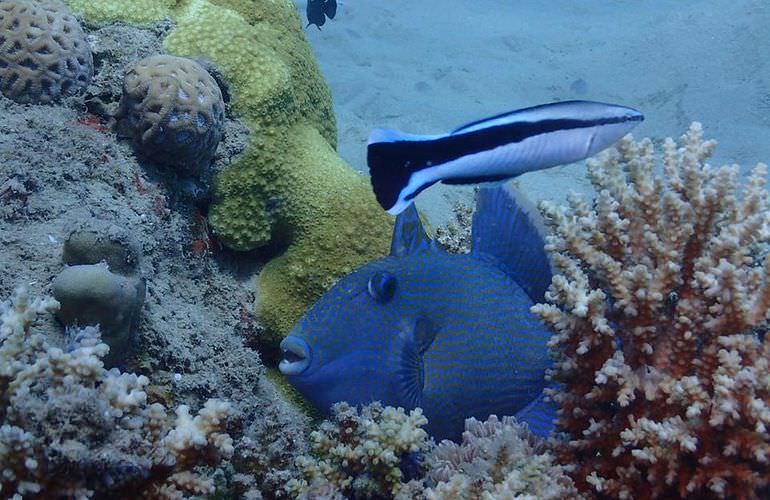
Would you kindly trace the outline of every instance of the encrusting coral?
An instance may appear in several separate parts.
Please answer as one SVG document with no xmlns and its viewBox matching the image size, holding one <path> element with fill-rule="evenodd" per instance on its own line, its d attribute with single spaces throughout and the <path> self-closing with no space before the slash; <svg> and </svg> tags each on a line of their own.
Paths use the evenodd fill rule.
<svg viewBox="0 0 770 500">
<path fill-rule="evenodd" d="M 707 163 L 716 142 L 703 140 L 701 124 L 693 123 L 677 144 L 669 138 L 663 143 L 661 159 L 648 138 L 637 143 L 627 136 L 612 150 L 589 162 L 589 177 L 598 194 L 592 205 L 572 195 L 567 208 L 544 202 L 542 209 L 553 232 L 546 242 L 561 273 L 555 276 L 546 298 L 552 303 L 536 305 L 533 310 L 557 332 L 550 343 L 556 361 L 552 376 L 562 386 L 551 395 L 560 408 L 556 427 L 567 439 L 558 446 L 559 460 L 572 468 L 570 473 L 579 489 L 601 498 L 767 498 L 770 467 L 770 342 L 764 334 L 770 308 L 770 261 L 768 257 L 770 205 L 764 186 L 767 167 L 758 163 L 740 192 L 738 166 L 711 167 Z M 665 177 L 655 175 L 660 162 Z"/>
<path fill-rule="evenodd" d="M 232 440 L 224 429 L 232 410 L 229 403 L 211 398 L 194 418 L 185 404 L 177 407 L 174 427 L 168 426 L 170 417 L 165 407 L 158 403 L 148 404 L 145 388 L 150 381 L 145 377 L 104 368 L 101 360 L 110 348 L 100 340 L 98 327 L 69 331 L 66 345 L 57 348 L 47 336 L 30 330 L 37 315 L 57 310 L 59 304 L 52 298 L 31 300 L 23 287 L 8 302 L 0 304 L 0 421 L 0 495 L 4 498 L 143 498 L 174 499 L 214 493 L 213 481 L 201 473 L 200 466 L 212 466 L 233 453 Z"/>
<path fill-rule="evenodd" d="M 56 0 L 42 2 L 31 0 L 1 0 L 0 5 L 0 92 L 19 103 L 48 103 L 84 90 L 90 81 L 93 73 L 92 55 L 84 33 L 76 19 L 70 14 L 65 6 Z"/>
</svg>

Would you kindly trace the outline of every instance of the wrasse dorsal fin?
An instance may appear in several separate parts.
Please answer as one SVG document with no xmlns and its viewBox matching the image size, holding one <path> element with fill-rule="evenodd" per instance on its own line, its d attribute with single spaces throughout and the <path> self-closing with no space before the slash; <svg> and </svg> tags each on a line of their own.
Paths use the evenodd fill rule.
<svg viewBox="0 0 770 500">
<path fill-rule="evenodd" d="M 396 342 L 395 357 L 398 388 L 398 397 L 402 404 L 409 408 L 420 406 L 424 387 L 424 361 L 423 354 L 430 347 L 438 332 L 436 325 L 425 316 L 419 315 L 412 324 L 406 327 L 404 331 L 400 332 Z"/>
<path fill-rule="evenodd" d="M 435 248 L 431 239 L 426 233 L 414 204 L 412 204 L 398 216 L 395 223 L 391 247 L 390 255 L 397 256 L 403 256 Z"/>
<path fill-rule="evenodd" d="M 545 292 L 551 283 L 552 273 L 550 260 L 544 249 L 544 225 L 538 210 L 510 183 L 498 186 L 480 189 L 472 225 L 472 253 L 492 255 L 502 264 L 504 269 L 528 294 L 534 302 L 543 302 Z"/>
</svg>

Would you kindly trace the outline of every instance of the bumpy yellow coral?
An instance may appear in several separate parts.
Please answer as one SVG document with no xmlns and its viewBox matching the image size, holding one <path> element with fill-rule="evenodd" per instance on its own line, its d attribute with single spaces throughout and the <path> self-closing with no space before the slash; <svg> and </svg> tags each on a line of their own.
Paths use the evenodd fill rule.
<svg viewBox="0 0 770 500">
<path fill-rule="evenodd" d="M 249 250 L 265 246 L 288 247 L 284 254 L 267 265 L 259 282 L 260 315 L 273 334 L 284 334 L 302 314 L 339 276 L 388 251 L 391 224 L 386 214 L 377 206 L 366 179 L 349 168 L 335 153 L 336 127 L 329 93 L 303 35 L 300 21 L 293 2 L 285 0 L 192 0 L 184 3 L 156 1 L 149 17 L 170 15 L 177 24 L 165 41 L 166 48 L 175 55 L 207 59 L 219 67 L 231 88 L 233 109 L 251 130 L 251 142 L 242 156 L 216 179 L 215 200 L 210 212 L 210 223 L 220 240 L 235 250 Z M 94 7 L 77 0 L 68 2 L 87 18 L 98 21 L 118 19 L 137 21 L 137 3 L 107 0 Z"/>
<path fill-rule="evenodd" d="M 78 0 L 66 0 L 71 8 L 87 18 L 90 22 L 101 23 L 120 21 L 138 24 L 147 24 L 158 21 L 171 16 L 172 8 L 179 2 L 175 0 L 128 0 L 110 1 Z"/>
</svg>

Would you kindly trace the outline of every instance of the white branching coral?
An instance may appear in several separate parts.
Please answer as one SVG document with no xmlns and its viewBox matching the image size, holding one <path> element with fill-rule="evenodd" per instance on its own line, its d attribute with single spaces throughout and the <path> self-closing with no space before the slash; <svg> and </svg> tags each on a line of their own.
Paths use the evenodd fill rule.
<svg viewBox="0 0 770 500">
<path fill-rule="evenodd" d="M 378 403 L 365 406 L 360 412 L 346 403 L 337 403 L 333 408 L 333 417 L 331 421 L 324 421 L 319 428 L 311 434 L 311 445 L 314 456 L 299 457 L 297 463 L 306 478 L 301 481 L 292 480 L 287 489 L 303 498 L 333 498 L 337 495 L 346 495 L 341 498 L 387 498 L 402 494 L 410 478 L 405 476 L 412 468 L 414 477 L 421 476 L 421 458 L 430 447 L 427 433 L 422 428 L 427 422 L 420 409 L 413 410 L 407 414 L 402 408 L 384 407 Z"/>
<path fill-rule="evenodd" d="M 210 399 L 196 417 L 192 417 L 186 405 L 178 407 L 176 424 L 170 428 L 168 412 L 162 404 L 147 404 L 147 377 L 105 369 L 102 360 L 110 348 L 100 340 L 98 327 L 70 331 L 67 346 L 54 346 L 49 338 L 30 329 L 37 315 L 55 310 L 59 303 L 52 299 L 30 300 L 26 290 L 20 288 L 9 302 L 0 304 L 0 421 L 0 493 L 1 497 L 89 498 L 93 497 L 174 499 L 213 493 L 213 482 L 196 471 L 198 466 L 213 465 L 233 452 L 232 440 L 225 431 L 225 424 L 232 411 L 229 403 Z"/>
<path fill-rule="evenodd" d="M 560 407 L 557 426 L 569 438 L 560 449 L 560 460 L 573 466 L 572 475 L 579 489 L 609 498 L 766 498 L 770 479 L 770 342 L 763 336 L 770 310 L 769 199 L 764 186 L 768 167 L 758 163 L 741 189 L 738 165 L 713 168 L 707 164 L 716 142 L 703 140 L 701 124 L 693 123 L 678 144 L 667 138 L 659 157 L 650 139 L 634 142 L 629 136 L 589 164 L 589 177 L 598 194 L 592 204 L 572 195 L 567 208 L 544 202 L 541 208 L 553 232 L 546 243 L 561 274 L 555 276 L 546 297 L 550 303 L 532 309 L 557 332 L 550 344 L 556 359 L 552 377 L 563 386 L 551 395 Z"/>
<path fill-rule="evenodd" d="M 436 485 L 425 490 L 425 497 L 430 500 L 470 499 L 499 500 L 556 500 L 578 498 L 573 482 L 566 474 L 563 467 L 555 464 L 553 456 L 544 450 L 544 445 L 521 424 L 517 423 L 513 417 L 503 417 L 501 421 L 493 414 L 484 423 L 472 418 L 466 420 L 461 444 L 445 440 L 437 446 L 431 457 L 433 466 L 427 475 Z"/>
<path fill-rule="evenodd" d="M 384 407 L 377 402 L 358 410 L 343 402 L 334 406 L 332 420 L 326 421 L 311 436 L 313 455 L 300 457 L 296 462 L 305 475 L 303 480 L 292 480 L 286 489 L 300 500 L 372 499 L 419 500 L 492 499 L 509 500 L 538 500 L 579 498 L 572 482 L 561 466 L 554 464 L 553 456 L 542 450 L 542 442 L 511 417 L 504 417 L 502 421 L 493 416 L 483 423 L 472 418 L 467 420 L 462 445 L 445 440 L 437 447 L 422 428 L 427 422 L 419 409 L 406 413 L 402 408 Z"/>
</svg>

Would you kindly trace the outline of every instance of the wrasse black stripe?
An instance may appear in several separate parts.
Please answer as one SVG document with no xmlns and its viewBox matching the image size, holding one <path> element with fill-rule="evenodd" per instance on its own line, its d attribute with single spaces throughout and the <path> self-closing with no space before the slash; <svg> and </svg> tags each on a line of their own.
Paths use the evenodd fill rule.
<svg viewBox="0 0 770 500">
<path fill-rule="evenodd" d="M 506 144 L 518 143 L 532 137 L 558 131 L 593 127 L 631 121 L 641 121 L 641 118 L 630 119 L 622 117 L 607 118 L 592 120 L 552 119 L 535 122 L 519 122 L 495 126 L 470 132 L 450 135 L 436 139 L 420 141 L 399 141 L 384 143 L 376 143 L 369 146 L 369 157 L 387 156 L 391 161 L 401 157 L 399 162 L 391 163 L 391 168 L 396 168 L 400 165 L 412 171 L 452 161 L 462 157 L 490 150 Z"/>
</svg>

